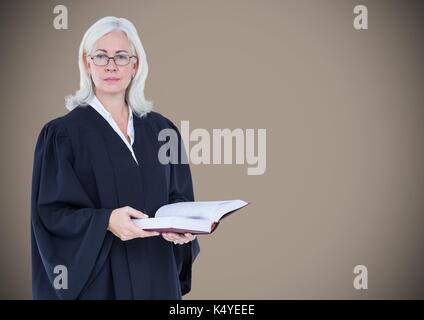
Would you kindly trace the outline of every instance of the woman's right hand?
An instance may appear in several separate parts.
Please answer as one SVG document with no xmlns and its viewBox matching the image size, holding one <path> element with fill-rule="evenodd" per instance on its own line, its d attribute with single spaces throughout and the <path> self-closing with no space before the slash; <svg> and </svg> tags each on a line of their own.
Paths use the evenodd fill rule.
<svg viewBox="0 0 424 320">
<path fill-rule="evenodd" d="M 116 236 L 123 241 L 130 240 L 136 238 L 142 238 L 154 236 L 157 236 L 161 233 L 153 231 L 146 231 L 138 227 L 131 221 L 131 217 L 136 218 L 149 218 L 144 213 L 133 208 L 128 206 L 119 208 L 112 211 L 109 221 L 108 230 L 112 232 Z"/>
</svg>

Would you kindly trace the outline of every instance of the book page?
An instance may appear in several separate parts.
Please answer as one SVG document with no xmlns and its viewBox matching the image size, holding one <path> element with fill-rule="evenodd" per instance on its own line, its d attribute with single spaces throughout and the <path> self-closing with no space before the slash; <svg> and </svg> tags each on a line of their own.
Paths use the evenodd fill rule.
<svg viewBox="0 0 424 320">
<path fill-rule="evenodd" d="M 222 217 L 223 216 L 228 213 L 234 211 L 243 207 L 247 205 L 248 203 L 242 200 L 230 200 L 228 201 L 223 201 L 218 204 L 217 210 L 214 216 L 214 221 L 219 221 Z"/>
<path fill-rule="evenodd" d="M 229 212 L 236 210 L 248 204 L 248 203 L 242 200 L 226 200 L 224 201 L 208 201 L 186 202 L 180 202 L 167 205 L 160 208 L 156 213 L 155 217 L 168 217 L 172 216 L 177 217 L 186 217 L 194 219 L 205 219 L 216 222 L 224 215 Z"/>
<path fill-rule="evenodd" d="M 218 204 L 221 202 L 219 201 L 200 201 L 196 202 L 180 202 L 166 205 L 158 209 L 156 213 L 155 217 L 165 217 L 169 216 L 182 217 L 186 217 L 194 219 L 201 219 L 210 220 L 210 221 L 214 219 L 214 212 L 216 212 Z"/>
</svg>

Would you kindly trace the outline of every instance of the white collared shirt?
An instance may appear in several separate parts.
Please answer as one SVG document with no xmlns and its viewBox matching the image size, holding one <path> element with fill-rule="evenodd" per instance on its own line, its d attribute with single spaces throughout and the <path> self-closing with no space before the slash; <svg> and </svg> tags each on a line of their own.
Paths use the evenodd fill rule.
<svg viewBox="0 0 424 320">
<path fill-rule="evenodd" d="M 129 111 L 128 124 L 127 129 L 127 133 L 130 139 L 131 143 L 130 144 L 123 134 L 114 120 L 110 112 L 108 112 L 98 98 L 94 95 L 87 103 L 96 110 L 109 124 L 120 137 L 126 145 L 130 151 L 135 161 L 138 166 L 138 162 L 135 156 L 132 146 L 134 142 L 135 138 L 133 120 L 133 116 L 131 108 Z"/>
</svg>

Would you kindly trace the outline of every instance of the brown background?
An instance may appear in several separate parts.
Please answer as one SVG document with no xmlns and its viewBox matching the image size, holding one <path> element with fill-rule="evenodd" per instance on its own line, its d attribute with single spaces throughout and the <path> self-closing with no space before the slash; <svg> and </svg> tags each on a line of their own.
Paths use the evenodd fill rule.
<svg viewBox="0 0 424 320">
<path fill-rule="evenodd" d="M 267 128 L 267 172 L 260 176 L 247 176 L 247 165 L 192 165 L 196 198 L 202 200 L 241 198 L 252 202 L 251 206 L 225 221 L 212 237 L 200 237 L 201 253 L 194 267 L 192 291 L 186 299 L 261 299 L 424 298 L 424 260 L 423 239 L 424 179 L 423 8 L 423 1 L 216 1 L 1 1 L 0 15 L 1 31 L 1 170 L 0 297 L 7 299 L 31 299 L 29 206 L 33 155 L 36 139 L 43 124 L 55 117 L 65 114 L 64 97 L 78 87 L 77 51 L 84 32 L 96 20 L 107 15 L 126 17 L 136 25 L 146 51 L 150 71 L 146 87 L 146 97 L 155 102 L 155 109 L 171 119 L 180 127 L 180 120 L 190 120 L 190 128 Z M 369 31 L 353 30 L 353 6 L 364 3 L 369 9 Z M 361 292 L 353 288 L 353 267 L 359 264 L 367 265 L 369 274 L 369 289 Z M 53 9 L 56 4 L 65 4 L 69 11 L 69 30 L 55 30 Z"/>
</svg>

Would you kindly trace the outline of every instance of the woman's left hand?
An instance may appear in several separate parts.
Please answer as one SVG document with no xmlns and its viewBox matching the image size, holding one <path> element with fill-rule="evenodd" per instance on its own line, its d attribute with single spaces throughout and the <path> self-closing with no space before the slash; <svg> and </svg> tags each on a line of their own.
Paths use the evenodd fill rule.
<svg viewBox="0 0 424 320">
<path fill-rule="evenodd" d="M 194 240 L 196 237 L 197 236 L 190 234 L 192 233 L 188 233 L 180 234 L 182 233 L 164 232 L 166 233 L 162 233 L 162 237 L 166 240 L 169 241 L 174 242 L 174 244 L 184 244 Z"/>
</svg>

